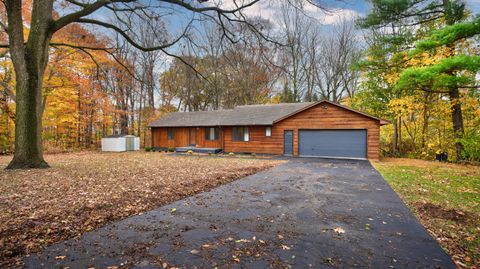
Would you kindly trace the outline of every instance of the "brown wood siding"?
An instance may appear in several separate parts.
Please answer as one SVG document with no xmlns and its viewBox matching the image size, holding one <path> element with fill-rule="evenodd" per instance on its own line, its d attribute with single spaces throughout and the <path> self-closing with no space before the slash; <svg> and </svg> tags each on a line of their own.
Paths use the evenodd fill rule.
<svg viewBox="0 0 480 269">
<path fill-rule="evenodd" d="M 168 148 L 181 147 L 188 146 L 189 140 L 189 128 L 184 127 L 180 127 L 174 128 L 174 140 L 167 140 L 167 128 L 161 128 L 152 128 L 153 142 L 153 147 L 161 147 Z"/>
<path fill-rule="evenodd" d="M 379 121 L 346 109 L 326 103 L 322 103 L 318 105 L 296 114 L 277 123 L 272 128 L 272 137 L 265 137 L 265 127 L 253 126 L 249 126 L 250 137 L 250 141 L 246 142 L 240 142 L 232 141 L 232 127 L 225 127 L 225 146 L 224 148 L 226 152 L 251 152 L 260 153 L 283 154 L 283 137 L 285 129 L 294 131 L 294 155 L 298 155 L 298 130 L 307 129 L 367 129 L 367 159 L 378 160 L 379 156 L 379 150 L 380 128 Z"/>
<path fill-rule="evenodd" d="M 196 128 L 196 135 L 195 139 L 197 147 L 208 148 L 221 148 L 222 131 L 220 127 L 219 131 L 219 139 L 215 140 L 205 140 L 205 127 L 179 127 L 174 128 L 174 140 L 167 140 L 167 128 L 163 127 L 152 127 L 153 143 L 153 147 L 171 148 L 178 147 L 185 147 L 190 145 L 190 128 Z"/>
<path fill-rule="evenodd" d="M 199 127 L 199 129 L 197 129 L 197 147 L 204 148 L 222 148 L 221 142 L 222 136 L 222 128 L 219 128 L 218 131 L 218 136 L 219 136 L 217 140 L 206 140 L 205 137 L 205 127 Z"/>
<path fill-rule="evenodd" d="M 272 136 L 269 137 L 265 136 L 265 132 L 266 126 L 248 126 L 249 132 L 249 141 L 244 142 L 242 141 L 233 141 L 232 136 L 232 127 L 224 127 L 224 141 L 225 145 L 224 150 L 226 152 L 252 152 L 258 153 L 283 154 L 283 131 L 278 130 L 275 126 L 272 129 Z"/>
</svg>

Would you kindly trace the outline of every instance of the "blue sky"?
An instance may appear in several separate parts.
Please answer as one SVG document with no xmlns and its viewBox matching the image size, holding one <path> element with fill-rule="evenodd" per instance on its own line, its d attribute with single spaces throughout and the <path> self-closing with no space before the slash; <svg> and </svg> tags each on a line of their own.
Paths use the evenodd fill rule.
<svg viewBox="0 0 480 269">
<path fill-rule="evenodd" d="M 315 0 L 320 6 L 329 8 L 332 12 L 328 13 L 312 5 L 305 6 L 306 13 L 324 25 L 324 29 L 326 33 L 330 32 L 328 29 L 337 22 L 346 18 L 351 20 L 368 14 L 370 9 L 370 2 L 366 1 L 344 0 Z M 281 15 L 280 0 L 262 0 L 243 11 L 248 16 L 260 16 L 270 20 L 274 25 L 279 26 L 281 25 L 280 19 Z M 171 40 L 172 40 L 182 33 L 186 25 L 190 20 L 192 13 L 184 10 L 182 16 L 178 12 L 183 9 L 173 8 L 176 12 L 172 12 L 172 15 L 163 18 L 167 25 L 168 32 Z M 218 2 L 222 3 L 222 7 L 229 8 L 234 8 L 233 0 L 210 0 L 204 3 L 199 3 L 195 0 L 191 0 L 198 5 L 213 5 Z M 473 14 L 480 14 L 480 0 L 470 0 L 465 3 L 467 3 L 467 8 L 471 10 Z M 103 19 L 110 14 L 104 9 L 92 15 L 93 18 Z M 195 25 L 198 31 L 196 36 L 203 36 L 203 25 L 197 22 Z M 244 1 L 248 3 L 250 0 L 235 0 L 240 3 Z M 176 51 L 179 47 L 175 46 L 172 50 Z M 92 26 L 93 29 L 98 28 Z"/>
<path fill-rule="evenodd" d="M 306 6 L 307 13 L 318 20 L 325 25 L 331 25 L 344 18 L 353 19 L 360 16 L 365 16 L 369 12 L 371 4 L 367 1 L 343 0 L 315 0 L 320 6 L 329 8 L 332 12 L 326 13 L 320 9 L 310 5 Z M 260 16 L 270 20 L 274 23 L 279 20 L 280 10 L 280 1 L 276 0 L 262 0 L 243 11 L 248 16 Z M 183 9 L 174 8 L 176 14 L 170 16 L 164 17 L 171 35 L 175 36 L 174 32 L 179 32 L 183 30 L 185 25 L 190 21 L 191 12 L 182 12 L 183 16 L 177 13 Z M 192 2 L 200 6 L 209 5 L 213 5 L 217 3 L 221 3 L 224 8 L 234 8 L 233 0 L 210 0 L 201 4 L 193 0 Z M 467 0 L 467 8 L 471 10 L 474 15 L 480 13 L 480 0 Z M 107 10 L 103 9 L 92 16 L 94 17 L 103 17 L 109 13 Z M 235 0 L 240 3 L 243 1 L 247 3 L 252 0 Z"/>
<path fill-rule="evenodd" d="M 369 1 L 341 0 L 316 0 L 317 3 L 323 7 L 331 8 L 338 15 L 332 14 L 322 14 L 322 11 L 312 6 L 310 7 L 307 5 L 306 9 L 310 11 L 312 15 L 316 16 L 321 18 L 326 16 L 325 24 L 331 24 L 334 20 L 330 17 L 343 16 L 364 16 L 369 13 L 371 6 Z M 273 10 L 275 10 L 275 6 L 278 1 L 266 0 L 262 0 L 253 7 L 249 8 L 245 13 L 257 13 L 274 20 L 275 16 Z M 474 14 L 478 14 L 480 11 L 480 0 L 470 0 L 466 1 L 467 7 Z M 222 2 L 226 3 L 230 0 L 224 0 Z"/>
</svg>

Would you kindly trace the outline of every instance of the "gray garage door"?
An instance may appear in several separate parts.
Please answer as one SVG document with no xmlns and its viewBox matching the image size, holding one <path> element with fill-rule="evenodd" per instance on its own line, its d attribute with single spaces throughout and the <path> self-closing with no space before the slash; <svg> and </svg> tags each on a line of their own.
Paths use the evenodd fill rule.
<svg viewBox="0 0 480 269">
<path fill-rule="evenodd" d="M 366 153 L 367 147 L 366 143 L 367 139 L 367 134 L 366 130 L 299 130 L 299 156 L 341 157 L 348 158 L 366 158 Z"/>
</svg>

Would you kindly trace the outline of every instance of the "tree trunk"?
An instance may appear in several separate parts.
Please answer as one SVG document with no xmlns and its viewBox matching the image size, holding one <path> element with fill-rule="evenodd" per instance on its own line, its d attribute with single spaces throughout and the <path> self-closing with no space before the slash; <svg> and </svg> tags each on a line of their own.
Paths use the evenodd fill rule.
<svg viewBox="0 0 480 269">
<path fill-rule="evenodd" d="M 458 139 L 463 137 L 464 133 L 463 115 L 462 114 L 460 98 L 460 92 L 457 86 L 449 87 L 449 94 L 452 110 L 452 119 L 454 135 L 455 139 L 456 157 L 457 161 L 463 159 L 463 152 L 464 148 L 462 143 Z M 446 15 L 446 25 L 453 25 L 458 18 L 452 16 L 451 4 L 451 0 L 443 0 L 443 5 Z M 455 46 L 452 44 L 447 44 L 448 51 L 454 55 L 455 50 Z M 450 75 L 455 75 L 455 72 L 446 72 Z"/>
<path fill-rule="evenodd" d="M 452 105 L 452 119 L 454 135 L 455 139 L 456 156 L 457 160 L 463 160 L 463 149 L 464 151 L 463 145 L 458 139 L 462 138 L 464 134 L 464 130 L 463 119 L 460 101 L 460 94 L 458 88 L 450 88 L 449 93 L 450 101 Z"/>
<path fill-rule="evenodd" d="M 15 139 L 15 145 L 14 158 L 7 167 L 7 169 L 45 168 L 49 165 L 44 161 L 42 152 L 41 129 L 41 115 L 40 111 L 41 92 L 41 88 L 38 84 L 38 75 L 24 74 L 28 81 L 18 81 L 19 76 L 17 72 L 17 81 L 16 85 L 17 89 L 16 112 Z"/>
<path fill-rule="evenodd" d="M 394 129 L 392 143 L 392 150 L 393 156 L 397 156 L 398 146 L 398 120 L 396 117 L 393 124 Z"/>
<path fill-rule="evenodd" d="M 15 150 L 13 159 L 6 169 L 48 168 L 48 164 L 44 161 L 42 149 L 42 87 L 44 74 L 48 61 L 48 50 L 51 37 L 49 31 L 52 18 L 53 1 L 49 0 L 43 1 L 33 1 L 33 7 L 32 20 L 28 40 L 25 45 L 23 34 L 23 26 L 20 0 L 9 0 L 6 2 L 8 21 L 8 31 L 11 56 L 15 71 L 16 77 L 16 89 L 17 93 L 16 102 Z"/>
<path fill-rule="evenodd" d="M 431 95 L 428 91 L 424 94 L 423 113 L 423 121 L 421 143 L 421 149 L 426 150 L 425 148 L 427 144 L 428 130 L 429 125 L 430 109 Z"/>
<path fill-rule="evenodd" d="M 403 153 L 402 138 L 402 118 L 400 117 L 398 117 L 397 128 L 398 128 L 397 133 L 397 153 Z"/>
</svg>

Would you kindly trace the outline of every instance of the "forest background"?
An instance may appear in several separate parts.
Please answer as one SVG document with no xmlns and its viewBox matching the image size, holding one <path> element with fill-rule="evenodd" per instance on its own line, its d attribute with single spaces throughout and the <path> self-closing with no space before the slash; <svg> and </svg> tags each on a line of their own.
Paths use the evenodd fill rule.
<svg viewBox="0 0 480 269">
<path fill-rule="evenodd" d="M 463 1 L 406 1 L 370 1 L 368 14 L 357 16 L 324 6 L 322 19 L 312 15 L 311 10 L 321 8 L 307 4 L 294 6 L 285 1 L 269 1 L 275 6 L 275 20 L 256 15 L 248 15 L 248 24 L 231 24 L 223 27 L 200 21 L 188 26 L 189 33 L 168 52 L 160 50 L 146 52 L 137 49 L 115 32 L 99 32 L 96 28 L 78 24 L 70 24 L 55 35 L 55 44 L 67 43 L 74 46 L 51 45 L 49 51 L 49 64 L 45 73 L 42 94 L 43 145 L 46 153 L 98 148 L 102 137 L 114 134 L 131 134 L 140 136 L 143 147 L 150 144 L 149 122 L 171 111 L 190 111 L 228 109 L 238 105 L 266 103 L 297 102 L 309 102 L 325 99 L 344 104 L 390 121 L 389 125 L 382 128 L 381 149 L 384 156 L 398 156 L 433 159 L 438 152 L 448 152 L 451 160 L 480 161 L 480 144 L 479 41 L 480 19 Z M 8 50 L 0 50 L 0 153 L 5 154 L 13 153 L 15 134 L 15 77 Z M 135 33 L 136 42 L 145 46 L 152 44 L 161 36 L 167 41 L 176 35 L 179 22 L 167 16 L 157 19 L 147 27 L 139 21 L 129 21 L 130 31 Z M 32 3 L 27 0 L 22 2 L 24 18 L 30 18 Z M 3 5 L 0 9 L 0 21 L 7 20 Z M 4 30 L 0 35 L 0 40 L 6 41 L 8 37 Z M 29 23 L 27 19 L 24 31 L 29 32 Z M 99 47 L 112 49 L 95 50 L 87 48 Z M 251 31 L 251 25 L 262 32 Z M 236 39 L 224 42 L 225 37 Z"/>
</svg>

